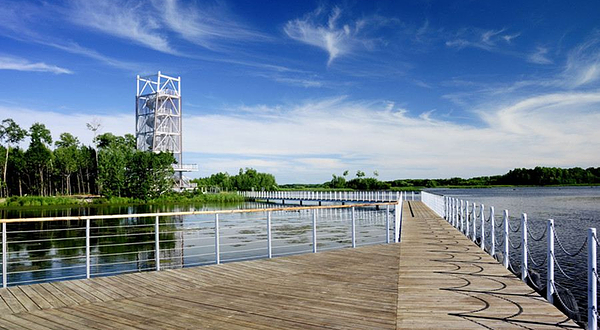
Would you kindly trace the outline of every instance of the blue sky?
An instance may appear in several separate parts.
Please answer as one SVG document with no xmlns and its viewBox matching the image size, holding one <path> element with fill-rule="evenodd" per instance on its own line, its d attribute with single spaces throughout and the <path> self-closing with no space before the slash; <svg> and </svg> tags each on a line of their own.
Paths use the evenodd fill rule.
<svg viewBox="0 0 600 330">
<path fill-rule="evenodd" d="M 192 176 L 203 176 L 220 171 L 236 172 L 242 166 L 274 173 L 279 183 L 326 181 L 345 170 L 379 171 L 380 179 L 454 177 L 502 174 L 515 167 L 552 166 L 600 166 L 600 28 L 597 18 L 600 7 L 599 2 L 528 1 L 524 2 L 488 1 L 194 1 L 172 0 L 138 1 L 0 1 L 0 118 L 12 118 L 26 128 L 36 121 L 47 124 L 56 138 L 62 132 L 74 133 L 84 144 L 91 144 L 92 135 L 84 123 L 99 120 L 102 132 L 134 133 L 135 76 L 159 72 L 182 77 L 184 125 L 184 162 L 199 164 L 201 170 Z"/>
</svg>

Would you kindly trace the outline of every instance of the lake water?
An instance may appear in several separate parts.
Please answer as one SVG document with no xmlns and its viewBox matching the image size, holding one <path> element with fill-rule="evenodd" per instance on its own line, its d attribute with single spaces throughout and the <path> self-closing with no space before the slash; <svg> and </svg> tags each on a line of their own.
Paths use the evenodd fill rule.
<svg viewBox="0 0 600 330">
<path fill-rule="evenodd" d="M 8 285 L 27 284 L 69 279 L 84 278 L 86 273 L 85 246 L 85 221 L 53 221 L 45 222 L 7 224 L 8 259 L 7 263 Z M 155 218 L 126 217 L 119 219 L 91 220 L 90 234 L 91 276 L 99 276 L 136 271 L 152 270 L 156 268 L 155 249 Z M 208 215 L 170 216 L 160 217 L 160 268 L 177 268 L 215 263 L 215 214 Z M 267 257 L 267 212 L 219 214 L 219 254 L 221 262 L 256 259 Z M 73 208 L 35 209 L 24 211 L 4 211 L 3 217 L 11 218 L 88 215 L 98 215 L 233 209 L 249 209 L 281 207 L 282 205 L 259 203 L 236 203 L 213 205 L 154 205 L 119 207 L 109 206 Z M 313 252 L 312 230 L 313 210 L 271 212 L 272 252 L 273 256 Z M 324 209 L 317 212 L 317 247 L 319 251 L 342 248 L 351 246 L 351 209 Z M 386 209 L 355 208 L 356 246 L 382 243 L 386 242 Z"/>
<path fill-rule="evenodd" d="M 535 238 L 540 238 L 544 232 L 548 219 L 554 219 L 557 236 L 566 251 L 573 255 L 583 247 L 582 251 L 575 257 L 567 255 L 555 240 L 555 255 L 558 263 L 566 275 L 562 274 L 560 269 L 555 266 L 555 280 L 558 285 L 570 289 L 578 301 L 579 307 L 584 313 L 587 306 L 587 246 L 585 246 L 587 237 L 587 228 L 600 228 L 600 187 L 524 187 L 520 188 L 453 189 L 428 189 L 429 192 L 458 198 L 479 204 L 483 203 L 486 207 L 485 216 L 489 215 L 489 206 L 494 206 L 496 225 L 501 223 L 503 210 L 508 209 L 511 226 L 515 229 L 520 226 L 521 213 L 526 213 L 528 217 L 528 229 Z M 540 273 L 544 286 L 546 278 L 546 237 L 540 241 L 535 241 L 530 238 L 528 244 L 534 263 L 529 260 L 529 267 Z M 521 265 L 521 249 L 511 249 L 510 259 L 513 267 L 519 271 Z M 510 239 L 516 246 L 520 241 L 520 232 L 516 233 L 511 232 Z M 495 233 L 498 241 L 502 234 L 500 227 Z M 486 235 L 489 241 L 490 232 L 488 227 Z M 491 242 L 487 241 L 486 246 L 490 246 Z"/>
</svg>

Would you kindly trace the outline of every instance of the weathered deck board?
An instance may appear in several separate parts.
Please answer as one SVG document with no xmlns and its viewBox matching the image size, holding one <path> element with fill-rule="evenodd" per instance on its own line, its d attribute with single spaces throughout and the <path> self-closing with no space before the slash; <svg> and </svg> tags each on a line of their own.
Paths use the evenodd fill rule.
<svg viewBox="0 0 600 330">
<path fill-rule="evenodd" d="M 403 229 L 401 246 L 398 297 L 397 328 L 430 328 L 442 323 L 446 329 L 493 328 L 523 328 L 546 329 L 561 327 L 577 327 L 565 316 L 497 262 L 444 220 L 437 216 L 423 204 L 419 202 L 411 202 L 404 205 Z M 412 218 L 409 206 L 414 214 Z"/>
<path fill-rule="evenodd" d="M 411 202 L 412 216 L 407 202 L 404 207 L 403 241 L 399 244 L 380 245 L 269 259 L 156 272 L 137 273 L 87 280 L 79 280 L 0 289 L 0 327 L 11 329 L 113 329 L 337 329 L 492 328 L 540 328 L 577 327 L 561 313 L 513 276 L 494 260 L 419 202 Z"/>
</svg>

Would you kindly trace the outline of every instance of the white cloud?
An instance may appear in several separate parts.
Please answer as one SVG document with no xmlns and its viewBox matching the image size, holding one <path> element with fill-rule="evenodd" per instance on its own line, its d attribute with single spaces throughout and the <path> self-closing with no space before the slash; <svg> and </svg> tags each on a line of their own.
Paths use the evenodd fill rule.
<svg viewBox="0 0 600 330">
<path fill-rule="evenodd" d="M 267 40 L 268 38 L 260 33 L 249 28 L 237 22 L 231 16 L 222 5 L 216 5 L 212 7 L 205 6 L 201 9 L 193 5 L 182 6 L 177 0 L 153 1 L 158 13 L 162 15 L 164 24 L 170 29 L 181 35 L 185 39 L 191 42 L 209 49 L 217 49 L 222 46 L 218 45 L 228 41 L 250 41 Z"/>
<path fill-rule="evenodd" d="M 72 6 L 68 10 L 66 14 L 69 19 L 76 24 L 83 26 L 114 36 L 131 41 L 144 46 L 161 52 L 173 54 L 177 53 L 171 46 L 167 37 L 161 30 L 162 27 L 157 19 L 157 12 L 150 6 L 146 6 L 142 3 L 130 1 L 118 3 L 107 0 L 88 1 L 84 0 L 71 1 Z"/>
<path fill-rule="evenodd" d="M 564 72 L 563 73 L 563 77 L 572 88 L 590 84 L 598 81 L 600 77 L 600 32 L 596 32 L 585 42 L 581 44 L 569 52 Z"/>
<path fill-rule="evenodd" d="M 234 109 L 217 114 L 186 116 L 183 121 L 184 162 L 198 162 L 201 169 L 200 176 L 220 171 L 236 172 L 239 168 L 252 167 L 275 174 L 279 182 L 322 182 L 330 179 L 332 173 L 340 174 L 347 169 L 352 173 L 359 169 L 369 173 L 377 169 L 382 179 L 429 177 L 444 177 L 501 174 L 514 167 L 551 166 L 596 166 L 600 160 L 600 132 L 596 127 L 600 119 L 600 91 L 589 92 L 545 94 L 510 102 L 503 106 L 485 107 L 485 111 L 476 112 L 471 120 L 482 124 L 474 125 L 441 119 L 434 111 L 423 112 L 420 116 L 411 116 L 409 111 L 385 101 L 351 101 L 344 97 L 306 101 L 300 104 L 269 106 L 259 105 Z M 25 128 L 37 121 L 45 123 L 57 138 L 61 132 L 71 132 L 87 144 L 91 143 L 92 133 L 86 129 L 85 123 L 92 121 L 92 116 L 83 114 L 66 114 L 0 106 L 0 118 L 12 118 Z M 134 114 L 119 114 L 99 116 L 104 131 L 118 134 L 133 133 Z"/>
<path fill-rule="evenodd" d="M 93 115 L 81 113 L 76 113 L 68 114 L 55 111 L 45 111 L 27 108 L 10 106 L 4 106 L 0 105 L 0 118 L 11 118 L 23 128 L 28 129 L 34 122 L 39 122 L 45 125 L 49 128 L 52 134 L 53 140 L 57 140 L 62 132 L 68 132 L 79 138 L 80 142 L 87 145 L 92 145 L 93 133 L 87 129 L 86 124 L 91 122 L 95 118 L 101 125 L 99 133 L 111 132 L 118 135 L 123 135 L 129 133 L 133 134 L 132 128 L 135 126 L 135 119 L 133 115 L 120 113 L 99 115 Z"/>
<path fill-rule="evenodd" d="M 369 28 L 382 26 L 387 24 L 390 21 L 382 17 L 374 16 L 344 23 L 340 23 L 343 13 L 341 7 L 334 7 L 328 15 L 324 7 L 320 7 L 313 12 L 306 15 L 302 18 L 291 20 L 286 23 L 284 30 L 288 37 L 306 44 L 320 48 L 326 51 L 329 55 L 328 66 L 337 58 L 351 53 L 357 49 L 373 49 L 375 41 L 368 38 Z"/>
<path fill-rule="evenodd" d="M 9 56 L 4 56 L 0 55 L 0 70 L 32 71 L 33 72 L 48 72 L 56 74 L 70 74 L 74 73 L 71 70 L 56 66 L 57 65 L 49 65 L 45 63 L 41 62 L 33 63 L 25 59 Z"/>
<path fill-rule="evenodd" d="M 539 64 L 550 64 L 553 62 L 547 57 L 548 51 L 548 49 L 544 47 L 537 47 L 536 51 L 531 54 L 527 57 L 527 60 L 532 63 Z"/>
<path fill-rule="evenodd" d="M 447 47 L 451 47 L 459 49 L 470 47 L 485 50 L 491 52 L 498 52 L 503 51 L 502 44 L 511 44 L 512 40 L 520 36 L 520 33 L 510 34 L 505 34 L 506 29 L 492 30 L 470 29 L 464 29 L 456 33 L 457 34 L 451 40 L 447 40 L 445 44 Z M 499 45 L 497 44 L 502 41 L 504 42 Z"/>
</svg>

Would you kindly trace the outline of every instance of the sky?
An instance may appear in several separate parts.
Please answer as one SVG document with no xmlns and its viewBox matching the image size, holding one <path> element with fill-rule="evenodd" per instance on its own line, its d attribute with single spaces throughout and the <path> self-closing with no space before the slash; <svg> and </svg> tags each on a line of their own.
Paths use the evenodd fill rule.
<svg viewBox="0 0 600 330">
<path fill-rule="evenodd" d="M 234 0 L 211 1 L 157 0 L 148 1 L 98 0 L 48 1 L 0 0 L 0 119 L 11 118 L 25 128 L 38 121 L 48 126 L 55 139 L 64 131 L 76 135 L 83 144 L 92 145 L 93 133 L 86 129 L 86 123 L 100 122 L 100 133 L 135 134 L 136 76 L 162 73 L 182 78 L 184 163 L 198 164 L 200 169 L 189 176 L 202 177 L 219 172 L 237 173 L 239 169 L 249 167 L 274 174 L 279 183 L 320 183 L 348 170 L 350 179 L 359 169 L 371 177 L 376 170 L 380 179 L 471 177 L 502 174 L 513 168 L 542 166 L 573 167 L 600 167 L 600 1 L 286 1 Z"/>
</svg>

